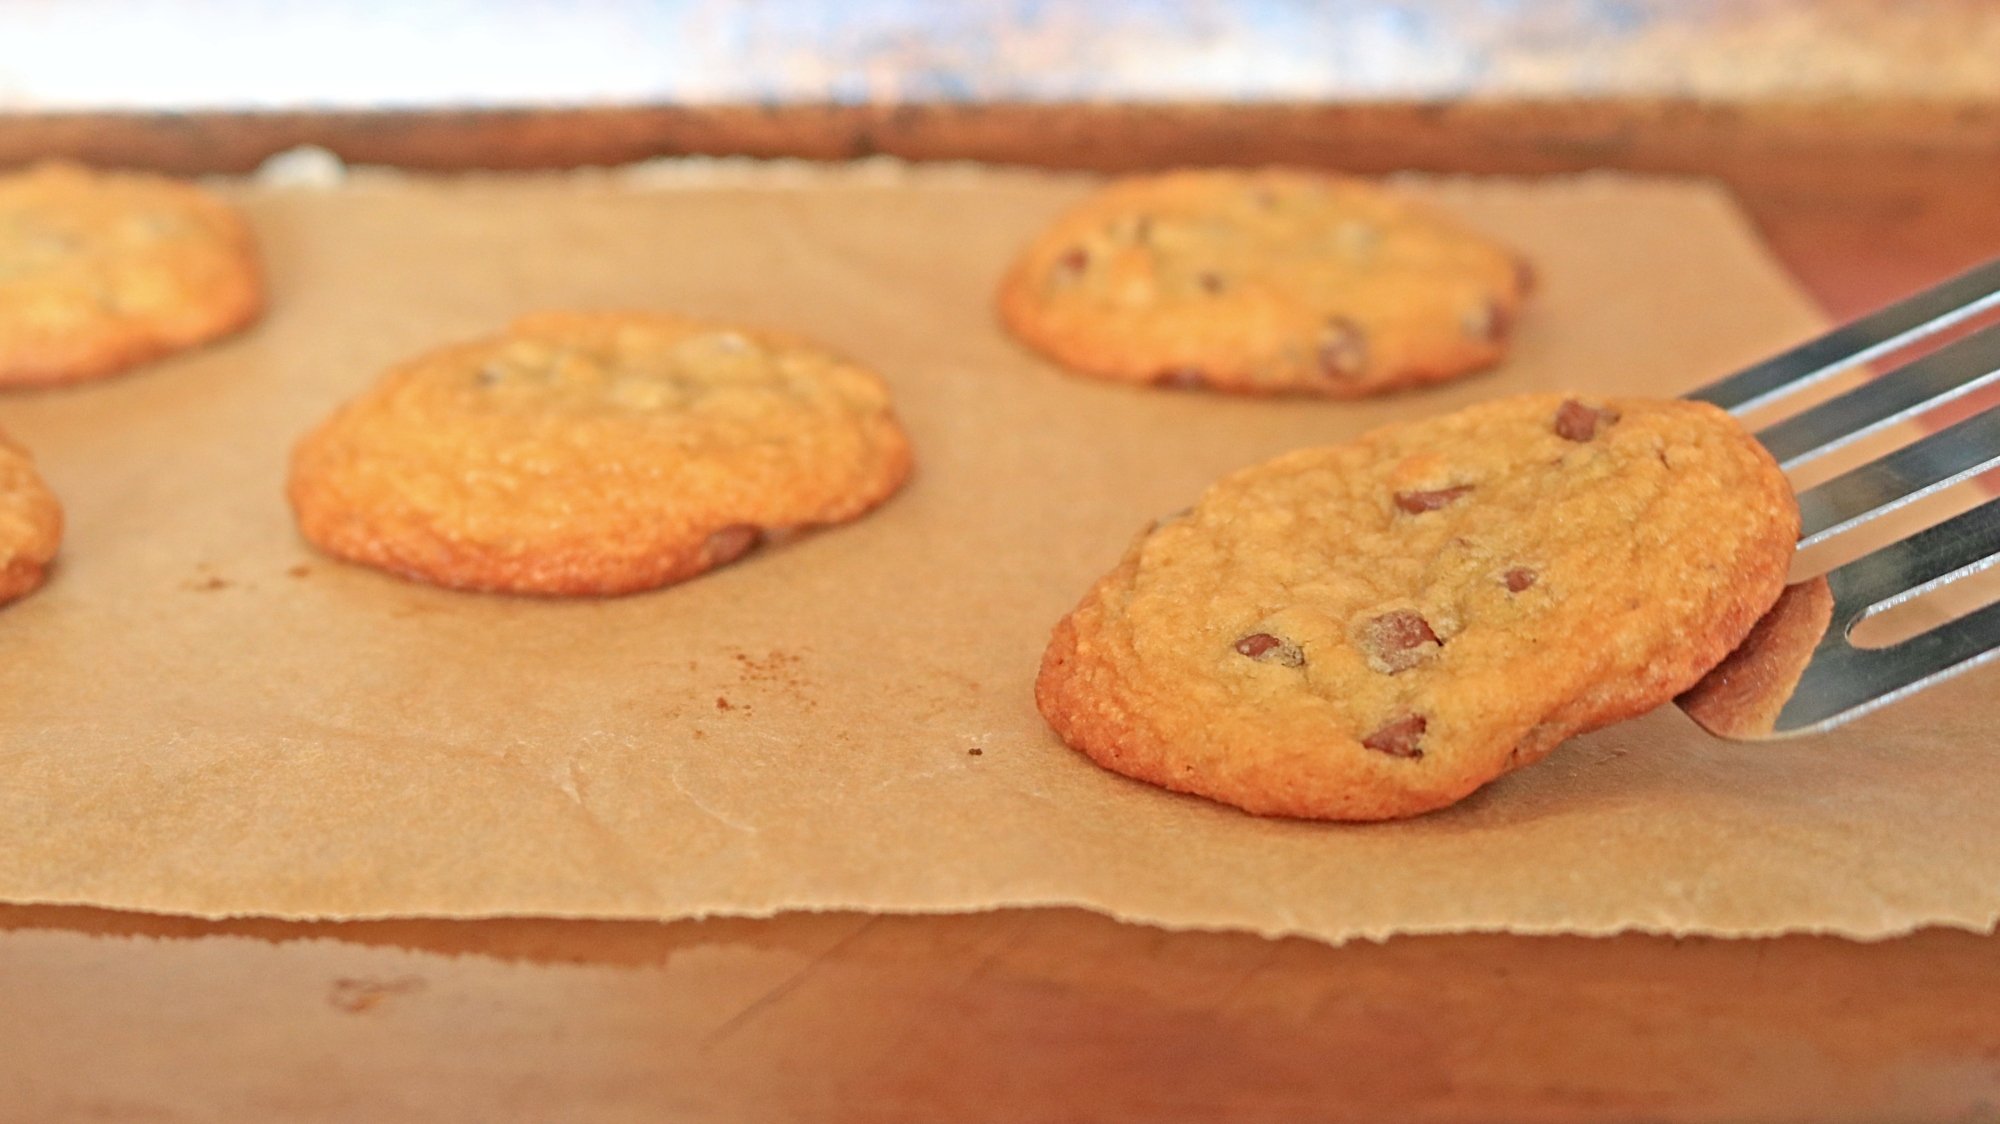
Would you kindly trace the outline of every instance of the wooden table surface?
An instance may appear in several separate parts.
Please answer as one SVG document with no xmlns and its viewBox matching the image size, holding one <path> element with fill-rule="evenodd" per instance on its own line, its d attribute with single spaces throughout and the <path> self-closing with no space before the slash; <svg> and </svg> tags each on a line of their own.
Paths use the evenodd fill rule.
<svg viewBox="0 0 2000 1124">
<path fill-rule="evenodd" d="M 533 920 L 222 924 L 76 908 L 0 907 L 0 1120 L 1008 1120 L 1933 1120 L 2000 1121 L 2000 938 L 1938 931 L 1870 945 L 1805 936 L 1768 940 L 1423 937 L 1341 947 L 1227 934 L 1172 934 L 1062 909 L 942 917 L 820 915 L 660 924 Z M 1719 110 L 1648 102 L 1607 107 L 1286 107 L 637 110 L 412 118 L 21 118 L 0 124 L 0 164 L 57 151 L 178 167 L 239 168 L 287 142 L 318 139 L 354 156 L 419 165 L 560 163 L 704 150 L 1004 158 L 1101 167 L 1272 159 L 1374 170 L 1412 166 L 1526 174 L 1605 166 L 1716 174 L 1732 186 L 1784 260 L 1836 315 L 1858 312 L 2000 251 L 2000 117 L 1990 109 Z"/>
</svg>

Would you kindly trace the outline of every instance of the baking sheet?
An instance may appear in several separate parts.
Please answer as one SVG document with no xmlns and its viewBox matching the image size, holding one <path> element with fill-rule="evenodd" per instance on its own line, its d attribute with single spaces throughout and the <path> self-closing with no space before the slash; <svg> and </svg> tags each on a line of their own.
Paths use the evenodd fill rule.
<svg viewBox="0 0 2000 1124">
<path fill-rule="evenodd" d="M 1822 738 L 1748 747 L 1710 741 L 1672 708 L 1584 738 L 1442 814 L 1357 827 L 1260 819 L 1115 777 L 1060 746 L 1034 713 L 1030 684 L 1049 628 L 1151 517 L 1183 506 L 1213 477 L 1291 447 L 1339 440 L 1384 421 L 1528 389 L 1673 394 L 1760 357 L 1820 324 L 1721 192 L 1703 184 L 1603 177 L 1537 182 L 1409 181 L 1404 184 L 1529 252 L 1544 282 L 1505 369 L 1452 387 L 1365 403 L 1250 400 L 1126 389 L 1065 377 L 1004 337 L 990 312 L 990 287 L 1017 243 L 1091 185 L 1081 177 L 964 169 L 731 167 L 439 181 L 361 175 L 340 188 L 236 186 L 269 255 L 274 310 L 250 336 L 98 386 L 0 398 L 0 424 L 35 451 L 71 515 L 65 554 L 49 588 L 0 613 L 0 899 L 187 913 L 315 918 L 524 915 L 665 918 L 829 908 L 935 912 L 1063 902 L 1149 923 L 1347 938 L 1438 931 L 1892 934 L 1928 923 L 1990 929 L 2000 909 L 2000 758 L 1991 751 L 1993 677 L 1978 674 Z M 657 307 L 799 331 L 871 364 L 890 382 L 916 446 L 919 472 L 907 491 L 861 523 L 780 547 L 678 588 L 610 601 L 538 601 L 433 590 L 315 556 L 294 534 L 280 488 L 294 437 L 397 359 L 544 307 Z"/>
</svg>

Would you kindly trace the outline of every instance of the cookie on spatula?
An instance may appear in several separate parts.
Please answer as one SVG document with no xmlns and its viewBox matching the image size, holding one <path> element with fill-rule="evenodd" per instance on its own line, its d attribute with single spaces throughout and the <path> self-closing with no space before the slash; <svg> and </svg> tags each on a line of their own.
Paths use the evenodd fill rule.
<svg viewBox="0 0 2000 1124">
<path fill-rule="evenodd" d="M 1726 413 L 1695 402 L 1534 395 L 1488 402 L 1456 413 L 1379 429 L 1343 446 L 1297 451 L 1224 478 L 1185 513 L 1154 525 L 1056 628 L 1036 681 L 1039 709 L 1063 739 L 1107 769 L 1267 815 L 1378 821 L 1450 805 L 1500 775 L 1540 759 L 1565 738 L 1650 710 L 1689 687 L 1740 643 L 1782 590 L 1800 524 L 1791 487 L 1768 453 Z"/>
</svg>

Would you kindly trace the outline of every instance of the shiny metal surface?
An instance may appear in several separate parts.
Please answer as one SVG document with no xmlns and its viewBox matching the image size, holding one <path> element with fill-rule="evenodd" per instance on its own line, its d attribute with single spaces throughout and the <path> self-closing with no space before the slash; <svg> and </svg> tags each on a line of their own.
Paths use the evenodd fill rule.
<svg viewBox="0 0 2000 1124">
<path fill-rule="evenodd" d="M 2000 258 L 1993 259 L 1934 287 L 1886 307 L 1688 395 L 1738 414 L 1750 411 L 1991 308 L 2000 307 Z"/>
<path fill-rule="evenodd" d="M 2000 376 L 2000 325 L 1996 325 L 1865 383 L 1851 391 L 1760 431 L 1758 436 L 1787 472 L 1925 410 L 1971 392 Z"/>
<path fill-rule="evenodd" d="M 1906 639 L 1882 647 L 1858 648 L 1851 637 L 1861 621 L 2000 563 L 2000 500 L 1993 500 L 1858 558 L 1825 574 L 1833 599 L 1832 617 L 1795 684 L 1773 683 L 1771 690 L 1789 690 L 1769 730 L 1710 729 L 1732 737 L 1786 737 L 1825 730 L 1991 661 L 2000 653 L 2000 602 L 1992 603 Z M 2000 258 L 1690 395 L 1741 414 L 2000 304 Z M 1992 325 L 1762 431 L 1757 436 L 1787 470 L 2000 378 L 2000 325 Z M 1818 544 L 2000 463 L 2000 407 L 1995 407 L 1819 485 L 1801 494 L 1802 547 Z"/>
<path fill-rule="evenodd" d="M 1805 734 L 1827 729 L 1988 662 L 2000 653 L 2000 601 L 1883 649 L 1857 648 L 1851 641 L 1851 631 L 1861 620 L 1950 582 L 1985 569 L 2000 561 L 2000 500 L 1995 500 L 1828 573 L 1835 600 L 1833 621 L 1776 721 L 1774 736 Z"/>
<path fill-rule="evenodd" d="M 2000 464 L 2000 410 L 1991 410 L 1974 416 L 1804 492 L 1798 496 L 1802 519 L 1802 550 Z"/>
</svg>

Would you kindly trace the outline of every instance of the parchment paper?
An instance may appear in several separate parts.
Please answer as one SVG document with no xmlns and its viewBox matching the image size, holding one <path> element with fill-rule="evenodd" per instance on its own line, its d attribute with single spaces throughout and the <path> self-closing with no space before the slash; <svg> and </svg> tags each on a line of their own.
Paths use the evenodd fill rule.
<svg viewBox="0 0 2000 1124">
<path fill-rule="evenodd" d="M 361 177 L 337 190 L 237 186 L 269 254 L 274 311 L 250 336 L 98 386 L 0 399 L 0 424 L 35 451 L 72 520 L 60 570 L 48 589 L 0 613 L 0 898 L 221 916 L 550 915 L 663 918 L 821 908 L 931 912 L 1068 902 L 1139 922 L 1343 938 L 1435 931 L 1890 934 L 1928 923 L 1989 929 L 2000 910 L 2000 772 L 1992 675 L 1975 675 L 1826 737 L 1765 746 L 1715 743 L 1672 708 L 1580 740 L 1448 811 L 1408 822 L 1360 827 L 1263 820 L 1109 775 L 1057 743 L 1035 714 L 1029 686 L 1048 630 L 1150 517 L 1183 506 L 1214 476 L 1298 445 L 1338 440 L 1386 420 L 1535 388 L 1674 394 L 1795 340 L 1820 322 L 1719 190 L 1698 184 L 1632 180 L 1407 183 L 1533 255 L 1544 282 L 1512 361 L 1496 374 L 1431 392 L 1345 405 L 1137 391 L 1065 377 L 1002 336 L 989 309 L 993 281 L 1017 243 L 1090 185 L 1085 179 L 948 168 L 906 173 L 866 169 L 425 181 Z M 397 359 L 544 307 L 662 307 L 808 333 L 877 367 L 893 386 L 920 460 L 908 491 L 861 523 L 768 551 L 688 585 L 613 601 L 537 601 L 439 591 L 316 557 L 295 535 L 280 487 L 295 436 Z"/>
</svg>

